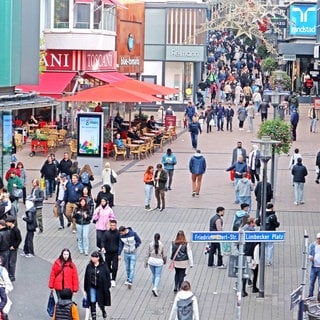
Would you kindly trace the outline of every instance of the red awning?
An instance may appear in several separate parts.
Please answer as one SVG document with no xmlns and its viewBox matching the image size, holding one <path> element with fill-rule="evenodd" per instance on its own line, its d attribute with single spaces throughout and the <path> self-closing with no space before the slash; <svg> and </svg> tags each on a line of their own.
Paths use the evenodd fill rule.
<svg viewBox="0 0 320 320">
<path fill-rule="evenodd" d="M 144 93 L 152 95 L 161 95 L 165 96 L 178 93 L 180 91 L 177 89 L 168 87 L 150 83 L 146 82 L 129 79 L 130 80 L 121 81 L 115 84 L 119 87 L 122 87 L 127 89 Z"/>
<path fill-rule="evenodd" d="M 84 90 L 72 96 L 69 96 L 59 99 L 59 101 L 64 101 L 87 102 L 93 101 L 110 102 L 149 102 L 160 101 L 162 100 L 151 95 L 122 88 L 117 87 L 115 83 L 112 85 L 106 85 L 100 86 L 90 89 Z"/>
<path fill-rule="evenodd" d="M 55 98 L 60 98 L 65 89 L 77 73 L 73 72 L 67 73 L 59 72 L 61 73 L 55 72 L 47 72 L 39 75 L 39 85 L 20 85 L 16 87 L 25 92 L 38 92 L 42 96 L 49 96 Z"/>
<path fill-rule="evenodd" d="M 107 83 L 113 83 L 121 81 L 130 79 L 130 78 L 121 73 L 117 72 L 98 72 L 94 73 L 89 72 L 91 73 L 85 73 L 89 76 L 98 79 Z"/>
</svg>

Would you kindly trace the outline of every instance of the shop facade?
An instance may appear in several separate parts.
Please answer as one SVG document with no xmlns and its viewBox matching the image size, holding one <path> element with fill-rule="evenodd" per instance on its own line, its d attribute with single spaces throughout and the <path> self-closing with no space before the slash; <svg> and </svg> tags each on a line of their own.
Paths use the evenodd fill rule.
<svg viewBox="0 0 320 320">
<path fill-rule="evenodd" d="M 145 12 L 145 58 L 144 71 L 141 77 L 143 81 L 147 81 L 178 89 L 180 93 L 170 96 L 171 104 L 182 105 L 188 100 L 195 100 L 195 96 L 198 84 L 201 80 L 204 62 L 206 59 L 206 33 L 199 31 L 207 16 L 207 5 L 203 3 L 184 2 L 180 3 L 166 2 L 168 3 L 146 3 Z"/>
</svg>

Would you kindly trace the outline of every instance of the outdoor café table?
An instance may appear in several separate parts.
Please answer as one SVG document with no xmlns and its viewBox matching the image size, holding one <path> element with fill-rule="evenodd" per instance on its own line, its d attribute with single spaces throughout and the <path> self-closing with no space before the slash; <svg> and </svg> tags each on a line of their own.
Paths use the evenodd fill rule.
<svg viewBox="0 0 320 320">
<path fill-rule="evenodd" d="M 154 137 L 158 135 L 154 133 L 153 133 L 144 133 L 143 135 L 147 137 Z"/>
<path fill-rule="evenodd" d="M 146 142 L 143 140 L 132 140 L 131 142 L 134 144 L 143 144 Z"/>
<path fill-rule="evenodd" d="M 140 139 L 143 140 L 148 141 L 152 140 L 152 137 L 141 136 Z"/>
</svg>

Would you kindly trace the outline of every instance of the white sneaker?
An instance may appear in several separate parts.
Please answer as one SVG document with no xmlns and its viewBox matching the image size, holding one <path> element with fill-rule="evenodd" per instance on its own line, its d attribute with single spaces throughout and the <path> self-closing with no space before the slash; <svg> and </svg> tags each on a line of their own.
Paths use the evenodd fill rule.
<svg viewBox="0 0 320 320">
<path fill-rule="evenodd" d="M 153 288 L 152 291 L 152 292 L 155 297 L 159 297 L 158 296 L 157 288 Z"/>
<path fill-rule="evenodd" d="M 125 285 L 129 285 L 129 281 L 128 280 L 123 284 Z"/>
<path fill-rule="evenodd" d="M 33 255 L 29 253 L 30 254 L 26 254 L 25 257 L 28 258 L 33 258 L 35 256 Z"/>
<path fill-rule="evenodd" d="M 25 258 L 26 254 L 23 252 L 19 254 L 21 255 L 19 256 L 24 256 Z"/>
<path fill-rule="evenodd" d="M 111 287 L 116 287 L 116 282 L 113 280 L 111 280 Z"/>
</svg>

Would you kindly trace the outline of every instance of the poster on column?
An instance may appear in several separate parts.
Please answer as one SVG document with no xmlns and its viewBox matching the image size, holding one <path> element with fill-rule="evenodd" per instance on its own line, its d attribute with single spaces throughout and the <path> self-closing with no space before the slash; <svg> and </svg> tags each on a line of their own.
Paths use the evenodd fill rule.
<svg viewBox="0 0 320 320">
<path fill-rule="evenodd" d="M 78 116 L 78 143 L 77 150 L 78 156 L 87 157 L 101 157 L 101 150 L 102 136 L 101 132 L 102 120 L 102 116 L 99 114 L 93 114 L 79 113 Z"/>
</svg>

